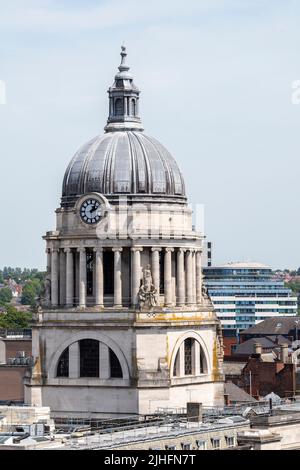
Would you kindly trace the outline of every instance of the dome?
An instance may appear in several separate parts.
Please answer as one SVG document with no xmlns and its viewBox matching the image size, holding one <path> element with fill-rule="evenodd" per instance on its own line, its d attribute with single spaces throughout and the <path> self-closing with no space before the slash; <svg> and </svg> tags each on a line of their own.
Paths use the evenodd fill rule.
<svg viewBox="0 0 300 470">
<path fill-rule="evenodd" d="M 134 83 L 128 67 L 125 62 L 126 50 L 123 46 L 121 54 L 122 60 L 114 84 L 108 89 L 109 99 L 109 115 L 104 135 L 98 136 L 82 146 L 72 159 L 66 171 L 63 184 L 62 199 L 62 207 L 72 207 L 80 196 L 93 192 L 101 193 L 111 202 L 118 201 L 120 195 L 127 196 L 128 201 L 153 202 L 169 202 L 186 203 L 185 190 L 183 178 L 175 160 L 163 145 L 155 139 L 144 134 L 139 112 L 139 90 Z"/>
<path fill-rule="evenodd" d="M 180 171 L 174 159 L 164 146 L 155 139 L 146 135 L 142 132 L 128 131 L 119 131 L 104 134 L 93 139 L 83 146 L 75 155 L 68 167 L 64 179 L 62 205 L 67 206 L 72 205 L 79 196 L 92 192 L 98 192 L 105 195 L 112 202 L 120 195 L 127 195 L 132 199 L 144 199 L 153 196 L 160 196 L 165 199 L 185 202 L 185 195 L 184 182 Z"/>
</svg>

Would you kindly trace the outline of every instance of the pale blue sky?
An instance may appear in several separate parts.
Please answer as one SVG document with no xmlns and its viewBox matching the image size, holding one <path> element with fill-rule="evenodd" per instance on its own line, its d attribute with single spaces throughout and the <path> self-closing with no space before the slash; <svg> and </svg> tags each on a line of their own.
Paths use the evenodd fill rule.
<svg viewBox="0 0 300 470">
<path fill-rule="evenodd" d="M 145 131 L 159 139 L 174 155 L 184 173 L 190 202 L 205 204 L 206 234 L 214 245 L 214 263 L 243 260 L 264 262 L 276 267 L 300 267 L 299 179 L 300 161 L 300 106 L 291 104 L 292 82 L 300 79 L 300 3 L 296 0 L 170 0 L 68 1 L 0 0 L 0 80 L 5 80 L 7 89 L 7 105 L 0 105 L 0 153 L 1 157 L 0 188 L 1 202 L 0 265 L 43 267 L 45 263 L 43 233 L 54 228 L 54 210 L 58 207 L 64 170 L 78 147 L 92 137 L 103 132 L 108 108 L 106 90 L 112 83 L 119 61 L 120 44 L 125 41 L 128 51 L 128 60 L 137 85 L 142 89 L 141 110 Z"/>
</svg>

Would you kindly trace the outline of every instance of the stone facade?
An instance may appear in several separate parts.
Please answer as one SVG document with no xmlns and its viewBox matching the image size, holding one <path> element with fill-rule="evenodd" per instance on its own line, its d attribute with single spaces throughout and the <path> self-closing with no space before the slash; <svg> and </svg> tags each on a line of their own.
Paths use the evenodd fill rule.
<svg viewBox="0 0 300 470">
<path fill-rule="evenodd" d="M 175 161 L 161 144 L 143 134 L 137 103 L 139 93 L 125 63 L 126 53 L 123 48 L 121 64 L 113 86 L 109 89 L 110 103 L 110 114 L 104 137 L 95 139 L 81 149 L 75 156 L 66 172 L 61 207 L 56 210 L 57 221 L 56 230 L 46 233 L 47 271 L 44 294 L 33 330 L 33 355 L 36 361 L 31 376 L 26 379 L 26 402 L 33 404 L 50 406 L 55 415 L 106 416 L 153 413 L 158 407 L 184 407 L 188 401 L 199 401 L 209 406 L 223 403 L 222 342 L 220 326 L 210 302 L 202 288 L 201 257 L 203 234 L 195 232 L 192 226 L 192 213 L 187 204 L 183 179 Z"/>
</svg>

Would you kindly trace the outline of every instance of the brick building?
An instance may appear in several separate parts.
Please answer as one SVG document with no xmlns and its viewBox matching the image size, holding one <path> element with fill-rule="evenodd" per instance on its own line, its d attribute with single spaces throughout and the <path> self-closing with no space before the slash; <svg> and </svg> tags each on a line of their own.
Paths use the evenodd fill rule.
<svg viewBox="0 0 300 470">
<path fill-rule="evenodd" d="M 288 355 L 288 350 L 287 345 L 283 344 L 281 350 L 279 357 L 273 351 L 270 353 L 262 353 L 261 344 L 255 343 L 255 353 L 251 355 L 241 372 L 241 377 L 237 380 L 237 384 L 249 394 L 258 399 L 265 396 L 270 393 L 273 392 L 281 397 L 290 397 L 295 395 L 296 391 L 296 367 L 291 361 Z"/>
<path fill-rule="evenodd" d="M 31 362 L 32 351 L 31 330 L 22 330 L 20 331 L 1 331 L 0 342 L 0 402 L 24 402 L 24 389 L 23 380 L 26 372 L 30 366 Z"/>
</svg>

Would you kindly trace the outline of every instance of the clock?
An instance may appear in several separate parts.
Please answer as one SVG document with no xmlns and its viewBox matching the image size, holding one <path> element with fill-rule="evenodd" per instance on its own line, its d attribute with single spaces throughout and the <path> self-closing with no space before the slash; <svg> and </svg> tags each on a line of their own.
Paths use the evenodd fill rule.
<svg viewBox="0 0 300 470">
<path fill-rule="evenodd" d="M 101 204 L 98 200 L 93 198 L 90 198 L 85 200 L 82 204 L 80 208 L 80 215 L 82 220 L 87 224 L 93 225 L 99 222 L 101 218 L 102 214 Z"/>
</svg>

